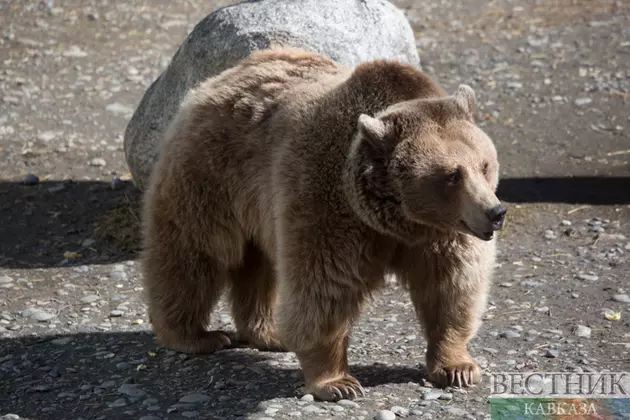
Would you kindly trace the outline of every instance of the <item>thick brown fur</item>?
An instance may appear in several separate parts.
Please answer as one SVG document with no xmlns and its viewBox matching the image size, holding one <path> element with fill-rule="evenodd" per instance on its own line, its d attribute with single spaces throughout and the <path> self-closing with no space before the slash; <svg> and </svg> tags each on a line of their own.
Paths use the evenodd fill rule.
<svg viewBox="0 0 630 420">
<path fill-rule="evenodd" d="M 500 203 L 494 194 L 498 180 L 498 161 L 492 141 L 473 123 L 474 93 L 466 85 L 450 96 L 420 71 L 397 62 L 373 61 L 350 70 L 320 55 L 289 49 L 256 52 L 233 68 L 201 84 L 188 95 L 168 131 L 145 198 L 143 268 L 151 322 L 160 342 L 181 352 L 202 353 L 216 351 L 239 339 L 261 349 L 285 349 L 296 352 L 305 376 L 306 390 L 322 400 L 351 398 L 363 391 L 358 381 L 349 375 L 347 357 L 348 335 L 368 298 L 384 284 L 384 275 L 394 273 L 407 288 L 426 334 L 429 378 L 441 385 L 478 383 L 482 372 L 469 355 L 466 347 L 476 330 L 494 260 L 494 241 L 488 237 L 486 212 Z M 210 315 L 221 294 L 228 290 L 238 334 L 206 330 Z"/>
</svg>

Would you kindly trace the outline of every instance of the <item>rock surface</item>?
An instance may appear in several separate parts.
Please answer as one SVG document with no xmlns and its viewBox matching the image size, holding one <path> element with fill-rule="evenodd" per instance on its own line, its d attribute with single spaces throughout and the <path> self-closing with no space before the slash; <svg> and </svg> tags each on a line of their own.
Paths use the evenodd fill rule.
<svg viewBox="0 0 630 420">
<path fill-rule="evenodd" d="M 287 2 L 283 0 L 271 0 L 257 1 L 252 0 L 216 10 L 200 22 L 180 46 L 167 68 L 148 89 L 131 119 L 125 132 L 124 145 L 126 159 L 131 171 L 135 185 L 142 191 L 145 187 L 154 162 L 158 154 L 161 137 L 175 113 L 181 101 L 188 90 L 203 79 L 213 76 L 234 65 L 253 51 L 281 45 L 303 48 L 325 55 L 346 65 L 353 66 L 365 61 L 381 58 L 394 59 L 420 67 L 420 63 L 411 26 L 401 11 L 389 2 L 382 0 L 305 0 L 298 2 Z"/>
</svg>

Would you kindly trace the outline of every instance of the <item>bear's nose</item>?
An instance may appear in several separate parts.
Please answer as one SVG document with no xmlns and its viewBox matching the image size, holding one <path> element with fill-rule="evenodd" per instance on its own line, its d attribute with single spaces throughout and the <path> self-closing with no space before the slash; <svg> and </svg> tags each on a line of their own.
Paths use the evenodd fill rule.
<svg viewBox="0 0 630 420">
<path fill-rule="evenodd" d="M 498 230 L 502 228 L 505 216 L 507 209 L 504 205 L 500 204 L 487 211 L 487 215 L 491 222 L 494 230 Z"/>
</svg>

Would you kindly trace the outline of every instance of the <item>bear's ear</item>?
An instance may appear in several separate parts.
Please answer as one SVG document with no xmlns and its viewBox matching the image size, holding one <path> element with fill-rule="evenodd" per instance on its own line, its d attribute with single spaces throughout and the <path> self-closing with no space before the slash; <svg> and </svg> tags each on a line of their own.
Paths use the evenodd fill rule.
<svg viewBox="0 0 630 420">
<path fill-rule="evenodd" d="M 475 93 L 473 89 L 469 86 L 464 84 L 460 84 L 457 91 L 453 96 L 456 102 L 466 113 L 468 117 L 472 120 L 474 119 L 473 115 L 475 110 Z"/>
<path fill-rule="evenodd" d="M 365 114 L 361 114 L 358 119 L 358 129 L 361 134 L 371 143 L 375 145 L 379 143 L 383 140 L 387 133 L 387 128 L 383 121 Z"/>
</svg>

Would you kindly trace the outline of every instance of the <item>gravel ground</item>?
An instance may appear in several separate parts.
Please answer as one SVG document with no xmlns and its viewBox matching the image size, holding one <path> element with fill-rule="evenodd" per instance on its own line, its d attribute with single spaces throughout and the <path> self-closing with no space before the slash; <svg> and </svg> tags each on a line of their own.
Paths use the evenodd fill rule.
<svg viewBox="0 0 630 420">
<path fill-rule="evenodd" d="M 150 332 L 138 274 L 138 194 L 130 183 L 122 149 L 122 136 L 126 123 L 148 85 L 155 79 L 192 27 L 207 13 L 229 2 L 191 0 L 111 1 L 80 0 L 54 1 L 3 0 L 0 11 L 0 418 L 61 419 L 300 419 L 489 418 L 489 380 L 468 391 L 433 388 L 423 377 L 425 343 L 406 295 L 392 283 L 370 306 L 353 332 L 350 353 L 351 370 L 366 388 L 367 396 L 362 400 L 321 403 L 302 393 L 297 360 L 292 353 L 268 353 L 236 348 L 200 358 L 182 355 L 156 345 Z M 630 371 L 630 105 L 630 2 L 586 0 L 398 1 L 415 28 L 423 68 L 451 91 L 460 83 L 468 83 L 477 91 L 479 122 L 495 140 L 502 165 L 500 195 L 509 207 L 506 229 L 499 238 L 498 264 L 485 321 L 470 350 L 488 373 L 508 371 Z M 233 323 L 224 304 L 214 318 L 215 327 L 228 327 Z"/>
</svg>

